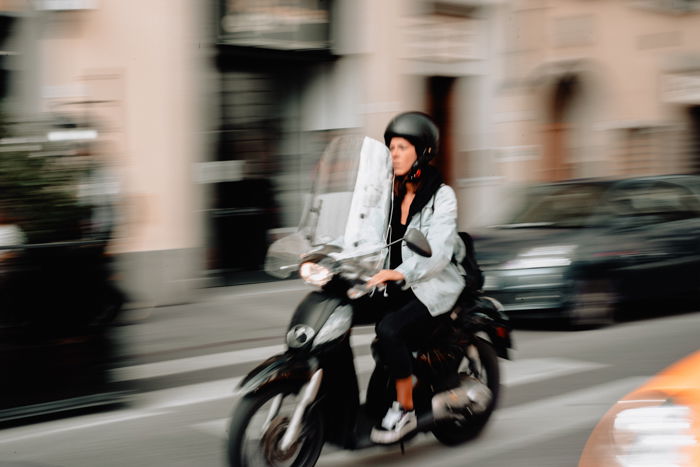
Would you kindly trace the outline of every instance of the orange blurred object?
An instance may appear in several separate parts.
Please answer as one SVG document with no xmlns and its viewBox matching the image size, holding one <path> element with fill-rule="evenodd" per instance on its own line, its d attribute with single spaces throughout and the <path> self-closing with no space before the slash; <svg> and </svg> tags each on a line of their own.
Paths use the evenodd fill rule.
<svg viewBox="0 0 700 467">
<path fill-rule="evenodd" d="M 616 403 L 605 415 L 594 429 L 585 446 L 578 467 L 700 467 L 700 350 L 670 366 Z"/>
</svg>

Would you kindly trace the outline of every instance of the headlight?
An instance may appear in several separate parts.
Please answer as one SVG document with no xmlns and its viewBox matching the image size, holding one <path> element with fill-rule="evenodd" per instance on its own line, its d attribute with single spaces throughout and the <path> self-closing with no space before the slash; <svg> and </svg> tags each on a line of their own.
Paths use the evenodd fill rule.
<svg viewBox="0 0 700 467">
<path fill-rule="evenodd" d="M 697 445 L 698 441 L 692 431 L 692 413 L 689 407 L 672 403 L 666 403 L 662 405 L 630 408 L 620 411 L 615 417 L 613 425 L 613 438 L 615 446 L 615 457 L 617 462 L 624 467 L 667 466 L 691 466 L 691 454 L 688 449 Z"/>
<path fill-rule="evenodd" d="M 313 346 L 315 347 L 324 343 L 329 342 L 341 336 L 351 328 L 353 314 L 351 305 L 344 305 L 337 308 L 330 316 L 326 322 L 319 331 L 314 341 Z"/>
<path fill-rule="evenodd" d="M 289 330 L 286 337 L 288 348 L 299 348 L 304 346 L 310 342 L 316 332 L 310 326 L 299 324 L 301 325 L 296 325 Z"/>
<path fill-rule="evenodd" d="M 517 258 L 507 262 L 503 265 L 503 269 L 527 269 L 540 268 L 563 267 L 570 265 L 572 261 L 568 258 L 560 257 L 528 257 L 524 258 Z"/>
<path fill-rule="evenodd" d="M 321 264 L 313 262 L 306 262 L 301 264 L 299 271 L 303 280 L 308 283 L 315 286 L 322 286 L 329 282 L 333 276 L 333 272 L 327 267 Z"/>
<path fill-rule="evenodd" d="M 563 267 L 567 266 L 571 264 L 570 254 L 575 250 L 576 245 L 554 245 L 552 246 L 532 248 L 519 254 L 517 258 L 504 263 L 503 269 L 525 269 L 540 268 Z"/>
</svg>

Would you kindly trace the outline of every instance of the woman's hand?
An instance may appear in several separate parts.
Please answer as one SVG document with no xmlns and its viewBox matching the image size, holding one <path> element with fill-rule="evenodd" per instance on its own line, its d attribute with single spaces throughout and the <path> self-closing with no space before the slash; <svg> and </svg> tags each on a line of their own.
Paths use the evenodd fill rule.
<svg viewBox="0 0 700 467">
<path fill-rule="evenodd" d="M 395 270 L 386 269 L 380 271 L 371 278 L 366 284 L 367 287 L 374 287 L 378 285 L 383 285 L 390 281 L 401 281 L 405 279 L 404 275 L 400 272 Z"/>
</svg>

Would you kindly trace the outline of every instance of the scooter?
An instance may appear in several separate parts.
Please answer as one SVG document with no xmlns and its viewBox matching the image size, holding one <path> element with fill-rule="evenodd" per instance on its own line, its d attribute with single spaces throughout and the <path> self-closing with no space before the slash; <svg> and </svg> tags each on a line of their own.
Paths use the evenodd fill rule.
<svg viewBox="0 0 700 467">
<path fill-rule="evenodd" d="M 371 292 L 364 284 L 383 264 L 382 252 L 387 250 L 385 231 L 377 230 L 373 242 L 364 242 L 373 217 L 383 224 L 386 214 L 384 204 L 390 194 L 366 188 L 373 183 L 361 177 L 350 177 L 351 183 L 345 192 L 356 196 L 344 197 L 337 186 L 332 190 L 317 188 L 299 233 L 272 245 L 268 254 L 267 270 L 288 271 L 297 270 L 302 279 L 320 289 L 309 293 L 296 308 L 286 332 L 287 351 L 266 360 L 248 374 L 235 389 L 241 397 L 231 415 L 228 443 L 228 462 L 230 466 L 314 466 L 325 443 L 352 450 L 375 446 L 369 434 L 395 399 L 394 383 L 372 345 L 376 365 L 369 381 L 364 404 L 360 399 L 360 392 L 350 339 L 355 308 L 359 298 Z M 499 357 L 508 359 L 511 346 L 510 328 L 502 306 L 495 299 L 465 293 L 450 312 L 443 315 L 427 339 L 414 350 L 414 402 L 418 423 L 417 429 L 400 442 L 401 448 L 416 433 L 430 431 L 444 445 L 456 445 L 474 438 L 482 431 L 497 405 L 500 387 Z M 372 162 L 386 156 L 383 144 L 366 139 L 360 142 L 342 141 L 324 155 L 320 168 L 337 168 L 341 159 L 349 154 L 362 153 Z M 432 254 L 428 241 L 419 230 L 409 229 L 402 241 L 417 254 L 428 257 Z M 362 219 L 362 228 L 353 227 L 351 221 L 340 226 L 325 216 Z M 335 228 L 344 234 L 340 241 L 327 234 Z M 368 178 L 377 177 L 378 171 L 364 168 Z M 338 211 L 338 199 L 351 207 Z M 371 202 L 357 199 L 357 195 L 371 197 Z M 337 185 L 337 178 L 326 178 Z M 336 164 L 325 164 L 329 158 Z"/>
<path fill-rule="evenodd" d="M 368 273 L 361 264 L 349 259 L 338 261 L 318 251 L 304 258 L 300 270 L 302 277 L 313 283 L 325 282 L 322 290 L 309 293 L 295 311 L 286 336 L 288 351 L 265 361 L 244 378 L 237 389 L 243 396 L 233 414 L 229 428 L 228 457 L 230 466 L 275 465 L 311 466 L 315 464 L 326 441 L 344 449 L 360 449 L 374 445 L 370 439 L 371 430 L 395 398 L 393 382 L 375 351 L 376 367 L 370 379 L 365 403 L 361 404 L 352 348 L 350 342 L 353 314 L 352 299 L 362 295 L 362 282 Z M 487 297 L 464 298 L 440 322 L 424 344 L 414 351 L 414 370 L 417 380 L 413 391 L 418 421 L 417 432 L 431 431 L 439 441 L 447 445 L 459 444 L 476 437 L 486 424 L 497 404 L 500 384 L 498 357 L 509 358 L 510 330 L 498 302 Z M 403 240 L 418 254 L 429 255 L 424 246 L 424 236 L 412 229 Z"/>
</svg>

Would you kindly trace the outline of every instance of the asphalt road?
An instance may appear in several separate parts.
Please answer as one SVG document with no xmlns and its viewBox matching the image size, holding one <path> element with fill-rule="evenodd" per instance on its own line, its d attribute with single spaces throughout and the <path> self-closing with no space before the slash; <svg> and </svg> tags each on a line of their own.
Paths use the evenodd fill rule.
<svg viewBox="0 0 700 467">
<path fill-rule="evenodd" d="M 118 409 L 10 427 L 0 430 L 0 467 L 169 466 L 224 466 L 226 422 L 237 399 L 231 393 L 236 382 L 259 361 L 282 349 L 282 334 L 293 307 L 308 290 L 296 281 L 209 290 L 196 303 L 154 310 L 139 321 L 117 329 L 125 345 L 120 366 L 112 373 L 115 379 L 133 382 L 139 391 L 128 406 Z M 322 466 L 379 465 L 508 467 L 512 466 L 575 466 L 582 447 L 598 419 L 617 399 L 666 366 L 698 349 L 697 331 L 700 327 L 700 311 L 676 315 L 628 321 L 603 329 L 572 332 L 554 329 L 516 329 L 513 361 L 503 361 L 504 383 L 502 403 L 481 438 L 463 446 L 452 448 L 442 446 L 430 435 L 419 435 L 407 445 L 405 456 L 396 448 L 377 447 L 353 453 L 326 448 L 318 464 Z M 372 329 L 358 328 L 353 341 L 362 384 L 366 383 L 372 364 L 368 349 Z"/>
</svg>

